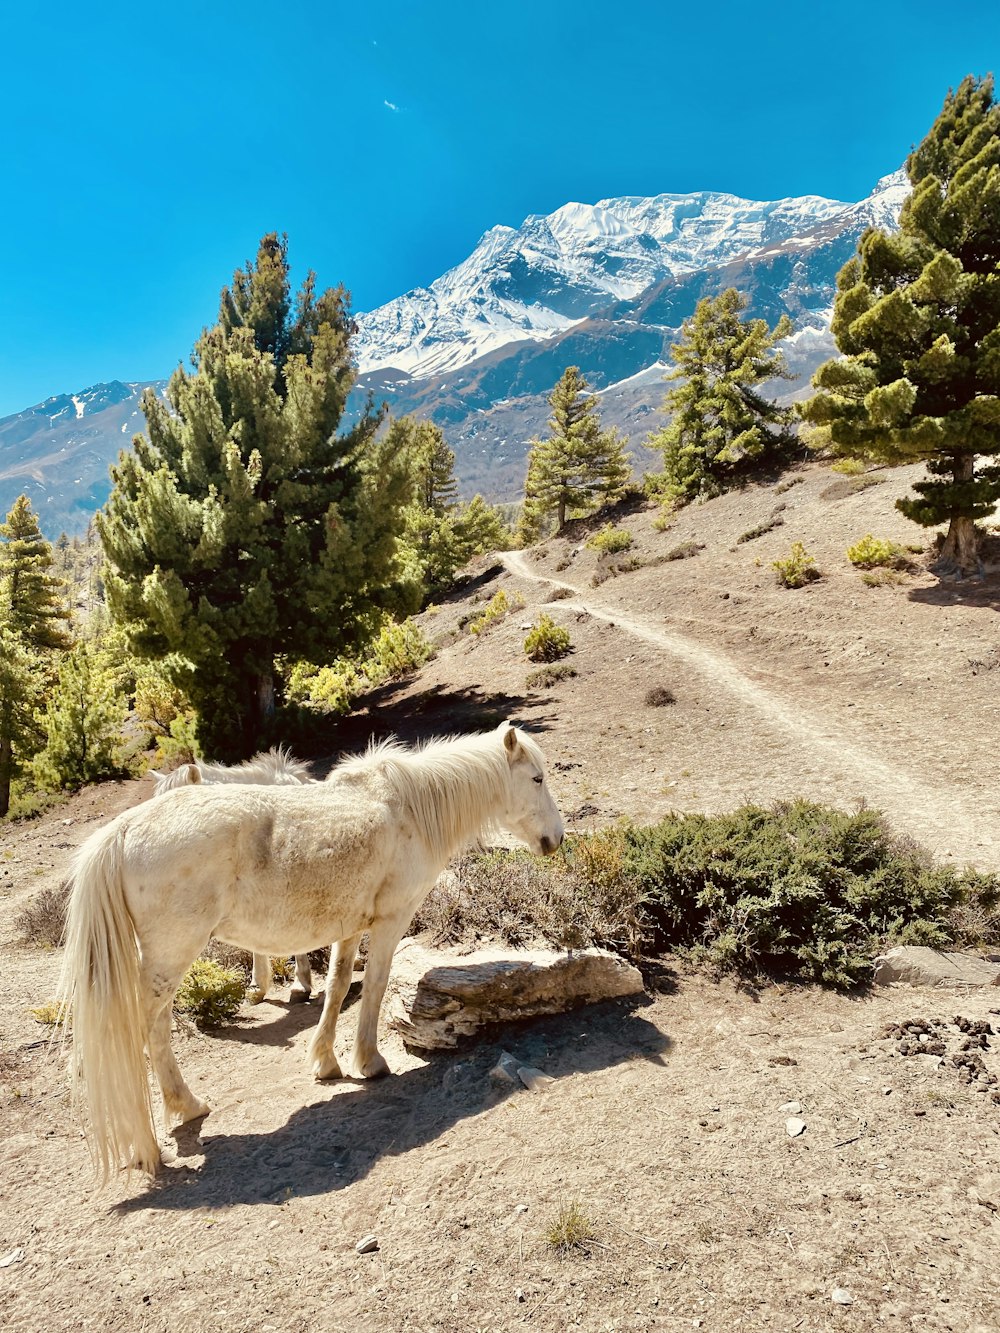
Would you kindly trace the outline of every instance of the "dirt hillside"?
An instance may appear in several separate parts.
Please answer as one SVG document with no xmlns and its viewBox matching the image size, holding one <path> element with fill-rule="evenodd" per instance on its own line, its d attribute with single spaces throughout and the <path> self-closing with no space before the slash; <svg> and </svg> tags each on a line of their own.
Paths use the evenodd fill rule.
<svg viewBox="0 0 1000 1333">
<path fill-rule="evenodd" d="M 73 850 L 90 831 L 149 792 L 138 781 L 87 790 L 35 822 L 0 827 L 0 948 L 8 990 L 0 1012 L 0 1327 L 23 1331 L 90 1330 L 558 1330 L 914 1328 L 986 1333 L 1000 1326 L 996 1255 L 1000 1232 L 1000 1107 L 962 1082 L 952 1059 L 962 1039 L 955 1017 L 1000 1024 L 1000 990 L 959 996 L 894 989 L 857 1000 L 807 988 L 745 989 L 667 967 L 641 1004 L 610 1004 L 494 1032 L 454 1053 L 422 1059 L 389 1034 L 382 1045 L 394 1075 L 378 1083 L 314 1084 L 303 1060 L 317 1005 L 289 1006 L 285 989 L 217 1033 L 179 1032 L 175 1047 L 187 1077 L 214 1109 L 204 1121 L 162 1138 L 168 1162 L 154 1186 L 135 1179 L 94 1196 L 86 1150 L 69 1112 L 61 1073 L 30 1010 L 53 994 L 61 956 L 19 942 L 16 912 L 63 876 Z M 907 543 L 922 535 L 892 509 L 909 474 L 887 474 L 867 488 L 819 467 L 685 511 L 662 533 L 642 506 L 615 519 L 633 533 L 636 568 L 605 578 L 582 530 L 484 568 L 463 593 L 423 617 L 439 652 L 413 680 L 382 690 L 342 728 L 345 749 L 392 730 L 407 738 L 517 719 L 535 731 L 550 761 L 552 787 L 571 827 L 802 795 L 847 807 L 865 799 L 943 858 L 1000 870 L 997 785 L 1000 575 L 946 584 L 918 564 L 895 585 L 867 588 L 844 554 L 865 532 Z M 543 607 L 572 634 L 574 676 L 535 686 L 520 643 Z M 546 1094 L 500 1092 L 487 1078 L 502 1048 L 556 1076 Z M 904 1056 L 885 1024 L 934 1019 L 947 1056 Z M 770 566 L 800 539 L 824 577 L 798 591 L 779 588 Z M 476 638 L 460 627 L 501 588 L 525 605 Z M 545 1237 L 570 1205 L 587 1219 L 589 1239 L 563 1255 Z M 355 1013 L 352 991 L 337 1047 L 349 1048 Z M 380 1248 L 359 1256 L 354 1243 L 370 1233 Z M 982 1057 L 1000 1074 L 995 1037 Z M 676 702 L 646 703 L 657 686 Z M 805 1132 L 789 1137 L 788 1119 L 805 1121 Z M 738 539 L 780 518 L 763 536 Z"/>
</svg>

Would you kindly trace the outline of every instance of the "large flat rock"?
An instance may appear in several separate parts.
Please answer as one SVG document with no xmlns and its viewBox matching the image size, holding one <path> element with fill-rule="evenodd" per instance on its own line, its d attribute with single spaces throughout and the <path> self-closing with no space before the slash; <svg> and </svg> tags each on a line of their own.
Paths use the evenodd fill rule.
<svg viewBox="0 0 1000 1333">
<path fill-rule="evenodd" d="M 613 953 L 596 948 L 570 951 L 486 949 L 464 954 L 451 950 L 431 950 L 413 941 L 404 941 L 396 952 L 388 987 L 389 1021 L 409 1045 L 424 1049 L 448 1048 L 485 1025 L 563 1011 L 587 1003 L 641 993 L 644 987 L 638 970 Z"/>
<path fill-rule="evenodd" d="M 938 950 L 923 946 L 898 946 L 876 961 L 873 979 L 875 985 L 886 985 L 896 982 L 919 986 L 961 988 L 1000 985 L 1000 964 L 965 953 Z"/>
</svg>

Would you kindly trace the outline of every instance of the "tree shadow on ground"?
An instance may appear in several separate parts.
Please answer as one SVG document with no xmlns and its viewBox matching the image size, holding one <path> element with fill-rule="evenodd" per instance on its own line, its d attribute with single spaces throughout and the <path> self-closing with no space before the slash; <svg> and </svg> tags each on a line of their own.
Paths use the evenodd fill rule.
<svg viewBox="0 0 1000 1333">
<path fill-rule="evenodd" d="M 972 607 L 1000 608 L 1000 574 L 992 572 L 983 577 L 970 576 L 964 578 L 940 577 L 934 584 L 911 588 L 907 594 L 909 601 L 937 607 L 960 605 Z"/>
<path fill-rule="evenodd" d="M 380 1158 L 401 1155 L 431 1142 L 462 1121 L 492 1108 L 510 1096 L 544 1095 L 496 1088 L 488 1076 L 504 1047 L 520 1062 L 540 1068 L 558 1080 L 572 1075 L 591 1074 L 637 1059 L 664 1068 L 671 1040 L 636 1011 L 652 1002 L 645 998 L 602 1003 L 556 1016 L 503 1027 L 487 1046 L 481 1038 L 471 1050 L 434 1054 L 426 1065 L 383 1080 L 355 1083 L 352 1088 L 295 1110 L 285 1125 L 270 1131 L 212 1134 L 210 1118 L 181 1127 L 175 1134 L 180 1157 L 205 1154 L 202 1166 L 167 1165 L 145 1193 L 114 1206 L 117 1213 L 283 1203 L 292 1198 L 332 1193 L 362 1180 Z"/>
</svg>

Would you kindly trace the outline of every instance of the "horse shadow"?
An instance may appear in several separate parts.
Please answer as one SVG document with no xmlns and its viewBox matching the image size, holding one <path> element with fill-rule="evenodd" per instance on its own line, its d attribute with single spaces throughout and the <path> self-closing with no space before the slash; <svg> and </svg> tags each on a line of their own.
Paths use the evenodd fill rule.
<svg viewBox="0 0 1000 1333">
<path fill-rule="evenodd" d="M 362 1180 L 380 1159 L 404 1154 L 433 1141 L 466 1118 L 481 1114 L 511 1096 L 550 1095 L 494 1086 L 488 1074 L 505 1048 L 521 1063 L 539 1068 L 556 1079 L 593 1073 L 638 1059 L 663 1068 L 672 1041 L 637 1011 L 653 1002 L 645 997 L 629 997 L 554 1016 L 499 1027 L 465 1051 L 432 1054 L 427 1064 L 379 1081 L 344 1080 L 355 1086 L 334 1096 L 302 1106 L 281 1126 L 270 1131 L 212 1134 L 210 1117 L 179 1128 L 175 1133 L 179 1164 L 164 1167 L 144 1193 L 115 1205 L 114 1212 L 128 1213 L 146 1210 L 187 1211 L 199 1207 L 222 1209 L 238 1205 L 281 1204 L 292 1198 L 331 1194 Z M 198 1167 L 183 1165 L 183 1158 L 204 1155 Z"/>
</svg>

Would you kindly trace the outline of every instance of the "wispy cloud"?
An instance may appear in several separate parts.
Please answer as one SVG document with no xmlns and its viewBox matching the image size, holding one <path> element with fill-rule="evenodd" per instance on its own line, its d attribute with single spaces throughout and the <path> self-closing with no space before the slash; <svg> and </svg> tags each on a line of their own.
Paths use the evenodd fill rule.
<svg viewBox="0 0 1000 1333">
<path fill-rule="evenodd" d="M 384 106 L 391 111 L 397 114 L 400 110 L 400 107 L 394 103 L 384 98 Z"/>
</svg>

